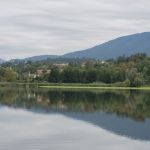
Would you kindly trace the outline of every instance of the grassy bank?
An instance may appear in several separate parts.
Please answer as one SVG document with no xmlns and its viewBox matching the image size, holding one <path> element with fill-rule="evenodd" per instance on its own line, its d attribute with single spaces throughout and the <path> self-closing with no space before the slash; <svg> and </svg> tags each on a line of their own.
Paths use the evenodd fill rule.
<svg viewBox="0 0 150 150">
<path fill-rule="evenodd" d="M 34 87 L 49 89 L 80 89 L 78 90 L 83 89 L 84 90 L 88 89 L 91 90 L 89 89 L 105 90 L 150 90 L 150 86 L 147 85 L 142 87 L 129 87 L 117 86 L 113 84 L 109 84 L 97 83 L 84 84 L 76 83 L 49 83 L 45 82 L 33 83 L 21 83 L 13 82 L 15 83 L 5 82 L 0 82 L 0 85 L 1 87 L 6 86 L 10 86 L 8 85 L 15 86 L 23 86 L 30 85 Z"/>
<path fill-rule="evenodd" d="M 54 89 L 95 89 L 99 90 L 97 89 L 102 90 L 150 90 L 150 87 L 146 86 L 148 87 L 118 87 L 108 86 L 110 87 L 102 86 L 95 86 L 81 85 L 80 86 L 76 85 L 47 85 L 49 86 L 45 85 L 46 86 L 40 85 L 42 86 L 38 86 L 41 88 Z"/>
</svg>

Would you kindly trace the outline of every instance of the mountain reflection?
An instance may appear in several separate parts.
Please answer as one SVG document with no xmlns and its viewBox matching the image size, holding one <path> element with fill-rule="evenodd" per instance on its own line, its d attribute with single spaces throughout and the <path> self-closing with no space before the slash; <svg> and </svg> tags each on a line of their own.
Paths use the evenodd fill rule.
<svg viewBox="0 0 150 150">
<path fill-rule="evenodd" d="M 104 90 L 89 91 L 69 90 L 48 90 L 37 88 L 25 86 L 26 87 L 9 87 L 1 88 L 0 93 L 0 106 L 6 106 L 16 108 L 20 108 L 40 113 L 60 113 L 65 116 L 84 121 L 89 122 L 95 125 L 117 134 L 130 137 L 131 138 L 145 140 L 150 140 L 150 134 L 149 136 L 150 128 L 150 101 L 149 96 L 150 98 L 150 92 L 146 91 L 134 91 L 126 90 L 114 91 L 108 90 L 110 91 Z"/>
</svg>

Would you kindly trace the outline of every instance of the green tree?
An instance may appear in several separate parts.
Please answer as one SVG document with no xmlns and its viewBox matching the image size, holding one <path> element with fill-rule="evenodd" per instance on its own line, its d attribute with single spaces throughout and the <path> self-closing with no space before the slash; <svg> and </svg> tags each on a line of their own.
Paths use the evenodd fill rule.
<svg viewBox="0 0 150 150">
<path fill-rule="evenodd" d="M 6 68 L 4 74 L 5 81 L 10 82 L 15 82 L 17 79 L 17 73 L 13 70 L 10 68 Z"/>
<path fill-rule="evenodd" d="M 59 69 L 57 68 L 53 68 L 51 71 L 50 75 L 49 76 L 49 80 L 48 78 L 49 82 L 55 82 L 53 83 L 57 82 L 60 82 L 61 80 L 61 74 Z"/>
<path fill-rule="evenodd" d="M 97 75 L 95 70 L 90 70 L 87 72 L 86 81 L 89 83 L 96 82 L 97 80 Z"/>
</svg>

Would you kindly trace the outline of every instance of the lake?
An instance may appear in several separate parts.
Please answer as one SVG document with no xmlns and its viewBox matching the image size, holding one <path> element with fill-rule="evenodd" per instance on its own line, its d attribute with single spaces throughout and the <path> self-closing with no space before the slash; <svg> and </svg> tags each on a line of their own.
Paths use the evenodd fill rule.
<svg viewBox="0 0 150 150">
<path fill-rule="evenodd" d="M 23 86 L 19 87 L 15 86 L 5 86 L 0 88 L 0 149 L 3 150 L 101 150 L 150 150 L 150 91 L 122 90 L 77 90 L 43 89 L 27 86 Z"/>
</svg>

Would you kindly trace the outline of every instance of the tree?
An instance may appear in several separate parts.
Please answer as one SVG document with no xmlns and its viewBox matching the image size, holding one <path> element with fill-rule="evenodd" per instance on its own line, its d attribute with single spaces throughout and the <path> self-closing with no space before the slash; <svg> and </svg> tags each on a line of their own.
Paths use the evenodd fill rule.
<svg viewBox="0 0 150 150">
<path fill-rule="evenodd" d="M 4 79 L 5 69 L 2 67 L 0 67 L 0 81 L 3 81 Z"/>
<path fill-rule="evenodd" d="M 135 86 L 140 86 L 144 84 L 144 79 L 142 75 L 143 74 L 138 73 L 136 68 L 131 68 L 133 69 L 128 69 L 127 72 L 127 79 L 129 79 L 130 83 L 130 85 L 134 87 Z"/>
<path fill-rule="evenodd" d="M 15 82 L 17 79 L 17 73 L 13 70 L 10 68 L 6 68 L 5 71 L 4 75 L 5 81 L 10 82 Z"/>
<path fill-rule="evenodd" d="M 96 82 L 97 81 L 97 77 L 96 72 L 95 70 L 90 70 L 87 72 L 86 81 L 89 83 Z"/>
<path fill-rule="evenodd" d="M 51 71 L 50 75 L 49 76 L 49 80 L 48 78 L 49 82 L 60 82 L 61 80 L 61 74 L 59 69 L 57 68 L 53 68 Z"/>
<path fill-rule="evenodd" d="M 134 86 L 137 87 L 142 86 L 144 83 L 144 79 L 140 77 L 136 77 L 134 80 Z"/>
<path fill-rule="evenodd" d="M 94 67 L 94 62 L 93 61 L 89 59 L 89 60 L 86 61 L 85 64 L 84 64 L 86 69 L 89 70 Z"/>
</svg>

